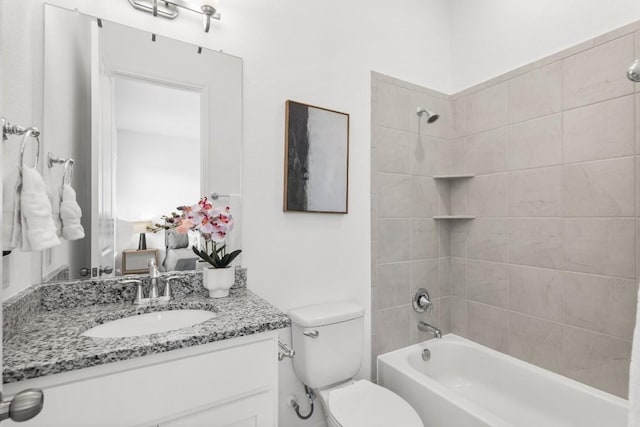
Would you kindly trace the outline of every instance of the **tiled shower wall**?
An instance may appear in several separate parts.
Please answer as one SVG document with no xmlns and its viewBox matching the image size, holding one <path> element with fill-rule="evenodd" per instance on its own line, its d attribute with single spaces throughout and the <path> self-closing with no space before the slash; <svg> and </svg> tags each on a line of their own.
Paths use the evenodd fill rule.
<svg viewBox="0 0 640 427">
<path fill-rule="evenodd" d="M 401 84 L 391 85 L 374 76 L 373 107 L 373 279 L 373 355 L 419 340 L 414 330 L 416 321 L 404 293 L 422 285 L 439 296 L 431 321 L 454 333 L 577 380 L 621 396 L 627 395 L 628 370 L 637 296 L 640 219 L 640 131 L 640 84 L 634 85 L 624 77 L 628 66 L 640 53 L 639 24 L 593 40 L 450 97 L 437 107 L 451 115 L 448 122 L 443 113 L 437 134 L 418 137 L 414 128 L 396 132 L 401 114 L 415 114 L 416 100 L 406 100 Z M 416 223 L 435 224 L 415 214 L 430 214 L 437 210 L 477 216 L 474 220 L 448 222 L 430 227 L 431 233 L 416 235 Z M 434 144 L 432 167 L 423 175 L 416 175 L 412 165 L 424 145 Z M 447 173 L 470 173 L 476 176 L 437 186 L 428 177 L 439 167 Z M 411 249 L 417 240 L 434 248 L 437 241 L 438 255 L 417 262 Z M 409 139 L 408 170 L 397 150 Z M 436 131 L 422 125 L 423 134 Z M 426 200 L 430 207 L 414 209 Z"/>
<path fill-rule="evenodd" d="M 439 326 L 445 331 L 449 330 L 449 298 L 451 286 L 449 231 L 432 218 L 446 208 L 432 176 L 436 173 L 443 173 L 454 165 L 451 144 L 453 124 L 449 96 L 372 72 L 372 265 L 373 377 L 376 373 L 375 359 L 377 355 L 423 341 L 429 337 L 416 329 L 418 320 L 424 320 Z M 419 287 L 427 288 L 434 301 L 434 312 L 419 315 L 411 310 L 411 297 Z M 430 125 L 423 119 L 419 120 L 415 110 L 419 106 L 441 113 L 441 119 Z"/>
</svg>

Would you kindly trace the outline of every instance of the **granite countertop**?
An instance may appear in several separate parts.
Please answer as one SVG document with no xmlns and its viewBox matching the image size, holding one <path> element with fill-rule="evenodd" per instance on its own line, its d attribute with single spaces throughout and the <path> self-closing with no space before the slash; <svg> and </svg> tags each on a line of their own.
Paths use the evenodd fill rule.
<svg viewBox="0 0 640 427">
<path fill-rule="evenodd" d="M 22 324 L 8 323 L 16 329 L 3 342 L 3 383 L 9 383 L 105 364 L 202 344 L 283 328 L 290 325 L 290 320 L 286 315 L 255 294 L 243 287 L 233 287 L 228 298 L 211 299 L 197 288 L 193 290 L 179 293 L 170 303 L 141 307 L 133 306 L 130 301 L 118 301 L 113 303 L 68 307 L 69 303 L 52 306 L 42 302 L 42 294 L 38 303 L 46 308 L 32 309 L 28 316 L 21 316 L 25 320 Z M 150 312 L 177 309 L 200 309 L 214 311 L 218 316 L 199 324 L 170 332 L 124 338 L 94 338 L 82 336 L 83 332 L 97 325 L 113 320 Z M 24 312 L 29 311 L 24 303 L 20 309 Z M 7 320 L 5 315 L 5 331 L 7 328 Z"/>
</svg>

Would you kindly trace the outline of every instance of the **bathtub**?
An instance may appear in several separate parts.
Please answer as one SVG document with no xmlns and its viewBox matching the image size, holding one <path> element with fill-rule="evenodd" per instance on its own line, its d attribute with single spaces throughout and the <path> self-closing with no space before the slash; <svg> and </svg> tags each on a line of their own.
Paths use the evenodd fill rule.
<svg viewBox="0 0 640 427">
<path fill-rule="evenodd" d="M 511 357 L 449 333 L 440 340 L 432 340 L 379 356 L 378 361 L 378 383 L 399 394 L 416 409 L 426 427 L 510 426 L 545 427 L 567 426 L 586 427 L 627 427 L 628 401 Z M 427 347 L 431 352 L 431 360 L 423 361 L 422 350 Z"/>
</svg>

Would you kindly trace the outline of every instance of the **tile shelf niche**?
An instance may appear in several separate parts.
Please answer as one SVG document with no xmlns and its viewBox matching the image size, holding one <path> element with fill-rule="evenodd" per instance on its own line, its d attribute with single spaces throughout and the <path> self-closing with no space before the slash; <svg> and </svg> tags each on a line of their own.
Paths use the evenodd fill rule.
<svg viewBox="0 0 640 427">
<path fill-rule="evenodd" d="M 437 175 L 433 176 L 433 179 L 440 180 L 448 180 L 463 179 L 467 179 L 472 178 L 475 176 L 471 174 L 460 174 L 458 175 Z"/>
<path fill-rule="evenodd" d="M 469 179 L 475 176 L 472 174 L 450 174 L 446 175 L 434 175 L 433 178 L 435 180 L 439 180 L 443 182 L 454 182 L 458 180 L 464 180 Z M 475 216 L 467 215 L 460 215 L 453 214 L 449 215 L 437 215 L 432 218 L 435 220 L 452 220 L 456 221 L 465 220 L 471 220 L 475 219 Z M 448 191 L 450 197 L 450 192 Z M 449 203 L 450 206 L 450 200 Z"/>
</svg>

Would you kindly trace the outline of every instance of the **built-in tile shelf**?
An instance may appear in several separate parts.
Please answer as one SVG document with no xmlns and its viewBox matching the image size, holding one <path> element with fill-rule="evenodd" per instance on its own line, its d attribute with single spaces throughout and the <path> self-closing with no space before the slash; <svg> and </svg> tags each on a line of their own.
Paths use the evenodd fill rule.
<svg viewBox="0 0 640 427">
<path fill-rule="evenodd" d="M 436 220 L 472 220 L 476 218 L 475 216 L 463 215 L 441 215 L 437 216 L 434 216 L 433 219 Z"/>
<path fill-rule="evenodd" d="M 442 180 L 468 179 L 471 178 L 475 177 L 474 176 L 473 174 L 458 174 L 456 175 L 437 175 L 433 176 L 433 179 Z"/>
</svg>

